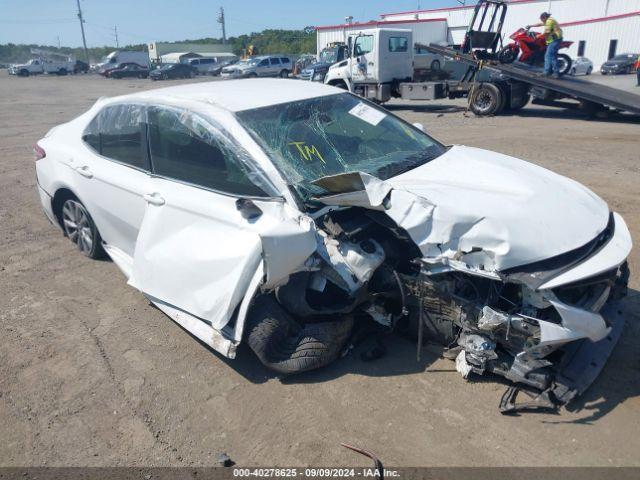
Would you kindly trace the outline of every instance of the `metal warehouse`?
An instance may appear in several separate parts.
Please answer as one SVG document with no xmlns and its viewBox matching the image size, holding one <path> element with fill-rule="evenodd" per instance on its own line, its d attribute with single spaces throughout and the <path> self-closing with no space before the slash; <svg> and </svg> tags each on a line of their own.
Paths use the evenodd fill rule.
<svg viewBox="0 0 640 480">
<path fill-rule="evenodd" d="M 572 57 L 585 56 L 592 60 L 596 69 L 608 59 L 619 53 L 637 53 L 640 49 L 640 0 L 511 0 L 503 30 L 505 36 L 528 24 L 536 23 L 541 12 L 548 11 L 560 22 L 566 40 L 575 41 L 567 53 Z M 348 34 L 369 28 L 382 27 L 411 29 L 416 43 L 442 43 L 457 44 L 461 43 L 473 12 L 474 5 L 455 7 L 381 14 L 378 21 L 318 27 L 317 43 L 319 51 L 330 42 L 345 41 Z"/>
</svg>

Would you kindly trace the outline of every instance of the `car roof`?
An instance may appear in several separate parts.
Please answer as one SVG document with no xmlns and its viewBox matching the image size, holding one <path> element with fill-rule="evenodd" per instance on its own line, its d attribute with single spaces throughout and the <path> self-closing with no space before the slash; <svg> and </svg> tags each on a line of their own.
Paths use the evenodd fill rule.
<svg viewBox="0 0 640 480">
<path fill-rule="evenodd" d="M 229 111 L 235 112 L 335 94 L 343 92 L 343 90 L 316 82 L 307 82 L 290 79 L 259 79 L 247 79 L 227 80 L 187 84 L 151 90 L 110 99 L 118 101 L 141 99 L 147 101 L 159 100 L 166 98 L 212 104 Z"/>
</svg>

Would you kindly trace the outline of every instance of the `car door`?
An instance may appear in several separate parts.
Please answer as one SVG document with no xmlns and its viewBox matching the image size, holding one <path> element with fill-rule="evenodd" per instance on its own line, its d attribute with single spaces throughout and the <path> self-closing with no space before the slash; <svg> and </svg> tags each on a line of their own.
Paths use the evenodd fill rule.
<svg viewBox="0 0 640 480">
<path fill-rule="evenodd" d="M 84 151 L 70 160 L 77 175 L 78 195 L 94 220 L 103 239 L 108 245 L 118 249 L 129 257 L 133 257 L 136 241 L 146 206 L 143 196 L 148 189 L 149 175 L 149 163 L 146 145 L 145 107 L 142 105 L 128 104 L 106 105 L 89 124 L 83 133 Z"/>
<path fill-rule="evenodd" d="M 271 57 L 269 60 L 269 74 L 273 76 L 278 76 L 282 68 L 281 65 L 280 59 L 276 57 Z"/>
<path fill-rule="evenodd" d="M 129 283 L 156 301 L 204 320 L 213 327 L 219 329 L 226 325 L 248 288 L 250 282 L 263 260 L 276 257 L 265 275 L 271 283 L 289 274 L 296 264 L 300 264 L 316 249 L 315 237 L 309 225 L 300 224 L 298 217 L 287 215 L 288 207 L 265 176 L 253 166 L 248 153 L 231 140 L 221 127 L 195 114 L 172 107 L 151 107 L 148 112 L 150 149 L 153 173 L 147 194 L 149 200 L 135 251 L 133 273 Z M 295 238 L 295 245 L 279 242 L 283 237 Z"/>
<path fill-rule="evenodd" d="M 267 76 L 271 75 L 270 65 L 269 63 L 269 59 L 267 58 L 268 59 L 264 59 L 259 62 L 256 68 L 256 72 L 258 76 Z"/>
<path fill-rule="evenodd" d="M 354 45 L 354 53 L 355 61 L 351 61 L 351 78 L 356 82 L 362 82 L 374 79 L 374 69 L 375 65 L 374 48 L 374 35 L 369 34 L 367 35 L 359 35 L 355 38 Z"/>
</svg>

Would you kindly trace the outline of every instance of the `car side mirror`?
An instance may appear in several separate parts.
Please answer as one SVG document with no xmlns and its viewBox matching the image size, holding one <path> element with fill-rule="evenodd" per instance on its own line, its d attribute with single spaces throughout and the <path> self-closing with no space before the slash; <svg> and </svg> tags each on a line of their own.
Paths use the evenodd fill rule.
<svg viewBox="0 0 640 480">
<path fill-rule="evenodd" d="M 244 219 L 253 220 L 259 218 L 263 213 L 261 209 L 256 206 L 252 200 L 243 198 L 239 198 L 241 199 L 236 200 L 236 207 Z"/>
<path fill-rule="evenodd" d="M 423 132 L 424 132 L 424 127 L 422 123 L 413 123 L 412 125 L 417 129 Z"/>
</svg>

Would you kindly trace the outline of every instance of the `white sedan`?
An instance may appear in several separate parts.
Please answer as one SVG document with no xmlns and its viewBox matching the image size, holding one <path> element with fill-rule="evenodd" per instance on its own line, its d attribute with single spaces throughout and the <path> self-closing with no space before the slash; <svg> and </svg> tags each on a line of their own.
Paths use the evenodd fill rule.
<svg viewBox="0 0 640 480">
<path fill-rule="evenodd" d="M 497 373 L 518 385 L 539 392 L 534 406 L 556 407 L 584 391 L 596 377 L 616 342 L 623 324 L 611 302 L 625 294 L 631 238 L 624 220 L 593 193 L 574 181 L 527 162 L 489 151 L 443 144 L 380 107 L 340 89 L 315 83 L 261 79 L 185 85 L 99 100 L 88 112 L 51 130 L 35 147 L 38 191 L 46 216 L 88 257 L 110 256 L 134 287 L 180 325 L 219 352 L 233 359 L 239 342 L 246 341 L 264 364 L 280 373 L 295 373 L 322 366 L 338 358 L 349 342 L 354 325 L 371 323 L 387 330 L 409 329 L 443 343 L 462 376 Z M 503 400 L 502 411 L 524 408 L 513 400 L 520 387 L 513 387 Z"/>
</svg>

